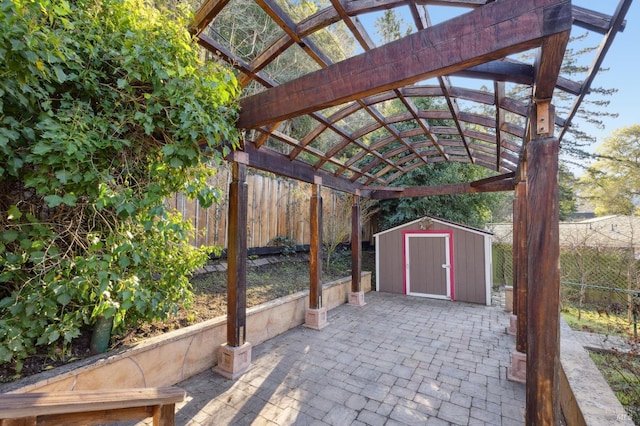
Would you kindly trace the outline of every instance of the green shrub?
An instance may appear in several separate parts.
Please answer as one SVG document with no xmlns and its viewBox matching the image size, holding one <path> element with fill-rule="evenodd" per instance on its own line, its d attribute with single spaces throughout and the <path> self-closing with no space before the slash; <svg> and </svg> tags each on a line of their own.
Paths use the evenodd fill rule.
<svg viewBox="0 0 640 426">
<path fill-rule="evenodd" d="M 80 327 L 93 323 L 98 315 L 114 318 L 115 327 L 165 316 L 190 298 L 188 273 L 206 261 L 208 248 L 192 248 L 187 241 L 193 230 L 163 200 L 179 190 L 207 206 L 216 201 L 219 193 L 205 182 L 216 170 L 211 166 L 238 143 L 236 127 L 238 86 L 232 74 L 220 66 L 200 61 L 198 48 L 186 30 L 189 17 L 185 11 L 161 12 L 140 0 L 74 1 L 46 1 L 0 0 L 0 165 L 0 362 L 15 362 L 19 372 L 22 359 L 34 352 L 37 345 L 66 344 L 79 334 Z"/>
<path fill-rule="evenodd" d="M 280 235 L 275 237 L 268 242 L 268 246 L 278 247 L 282 247 L 282 256 L 288 256 L 292 255 L 296 253 L 296 241 L 292 238 L 288 236 L 282 236 Z"/>
</svg>

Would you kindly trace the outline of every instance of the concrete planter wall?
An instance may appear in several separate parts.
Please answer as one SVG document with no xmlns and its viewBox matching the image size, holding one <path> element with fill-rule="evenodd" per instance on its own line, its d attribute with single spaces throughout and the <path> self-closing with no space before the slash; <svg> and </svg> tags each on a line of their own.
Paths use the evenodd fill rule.
<svg viewBox="0 0 640 426">
<path fill-rule="evenodd" d="M 561 337 L 560 402 L 567 426 L 599 426 L 604 425 L 615 426 L 633 426 L 634 424 L 589 355 L 566 322 L 562 318 L 561 323 Z"/>
<path fill-rule="evenodd" d="M 17 381 L 0 387 L 0 392 L 43 392 L 170 386 L 217 365 L 217 348 L 226 342 L 226 315 L 201 323 L 148 339 L 132 348 L 113 354 L 104 354 Z M 274 300 L 247 310 L 247 341 L 257 345 L 303 323 L 308 302 L 308 290 Z M 351 288 L 351 277 L 323 285 L 323 301 L 328 310 L 345 303 Z M 363 272 L 361 282 L 362 290 L 368 292 L 371 288 L 371 272 Z"/>
</svg>

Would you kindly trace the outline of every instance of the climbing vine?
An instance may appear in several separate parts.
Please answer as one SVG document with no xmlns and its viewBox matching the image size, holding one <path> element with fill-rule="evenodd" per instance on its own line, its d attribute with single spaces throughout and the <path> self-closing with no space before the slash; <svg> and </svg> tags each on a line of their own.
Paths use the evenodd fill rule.
<svg viewBox="0 0 640 426">
<path fill-rule="evenodd" d="M 205 206 L 215 202 L 219 193 L 205 182 L 215 171 L 215 164 L 237 144 L 238 136 L 234 124 L 237 114 L 236 100 L 239 90 L 234 75 L 217 64 L 201 61 L 197 46 L 186 29 L 189 17 L 185 10 L 160 11 L 139 0 L 72 1 L 46 0 L 0 0 L 0 145 L 0 362 L 14 362 L 19 372 L 22 359 L 35 351 L 37 345 L 63 346 L 79 335 L 81 327 L 93 324 L 98 316 L 113 318 L 115 327 L 166 316 L 190 297 L 188 273 L 205 261 L 208 248 L 193 248 L 187 243 L 193 228 L 164 203 L 170 194 L 181 191 Z"/>
</svg>

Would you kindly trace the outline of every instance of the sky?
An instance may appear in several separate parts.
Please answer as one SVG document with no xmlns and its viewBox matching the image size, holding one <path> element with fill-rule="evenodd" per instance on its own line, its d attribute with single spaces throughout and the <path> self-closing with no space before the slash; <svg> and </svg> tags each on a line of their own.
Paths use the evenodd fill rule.
<svg viewBox="0 0 640 426">
<path fill-rule="evenodd" d="M 609 71 L 598 73 L 592 85 L 608 88 L 617 88 L 618 92 L 609 97 L 610 101 L 609 109 L 619 114 L 618 118 L 606 120 L 605 130 L 590 129 L 597 136 L 600 142 L 614 130 L 635 124 L 640 124 L 640 109 L 638 105 L 640 98 L 640 0 L 634 0 L 626 16 L 627 23 L 626 27 L 622 33 L 618 33 L 603 62 L 603 68 L 609 68 Z M 577 0 L 574 4 L 612 14 L 618 0 Z"/>
</svg>

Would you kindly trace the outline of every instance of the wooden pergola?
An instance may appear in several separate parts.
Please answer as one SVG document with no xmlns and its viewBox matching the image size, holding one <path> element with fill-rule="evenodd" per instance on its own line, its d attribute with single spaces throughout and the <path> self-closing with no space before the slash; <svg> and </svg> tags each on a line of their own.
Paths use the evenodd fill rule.
<svg viewBox="0 0 640 426">
<path fill-rule="evenodd" d="M 228 311 L 227 345 L 232 351 L 245 345 L 247 166 L 311 183 L 311 267 L 309 307 L 313 315 L 323 315 L 320 261 L 322 186 L 354 194 L 352 243 L 353 251 L 353 294 L 360 293 L 360 196 L 378 199 L 496 191 L 515 191 L 514 230 L 515 312 L 517 316 L 516 350 L 526 356 L 526 423 L 530 425 L 557 424 L 559 417 L 559 270 L 557 170 L 559 145 L 571 125 L 617 33 L 623 30 L 631 0 L 620 0 L 612 14 L 604 14 L 575 5 L 569 0 L 334 0 L 318 2 L 318 10 L 297 7 L 285 0 L 256 0 L 249 2 L 262 23 L 273 20 L 279 30 L 251 43 L 227 29 L 250 25 L 237 0 L 207 0 L 196 13 L 192 30 L 202 47 L 234 67 L 244 92 L 238 126 L 246 132 L 241 147 L 227 158 L 234 163 L 230 197 Z M 442 161 L 474 164 L 492 170 L 495 176 L 479 181 L 427 187 L 398 187 L 397 178 L 416 168 Z M 573 28 L 599 35 L 601 42 L 583 82 L 561 75 L 562 63 Z M 390 8 L 411 17 L 414 32 L 386 44 L 375 41 L 370 17 Z M 353 38 L 354 52 L 336 54 L 327 41 L 337 34 Z M 295 77 L 278 75 L 276 63 L 297 58 L 302 65 Z M 556 114 L 553 99 L 560 92 L 572 99 L 565 115 Z M 457 11 L 433 26 L 430 11 L 433 6 Z M 516 91 L 524 96 L 509 96 Z"/>
</svg>

